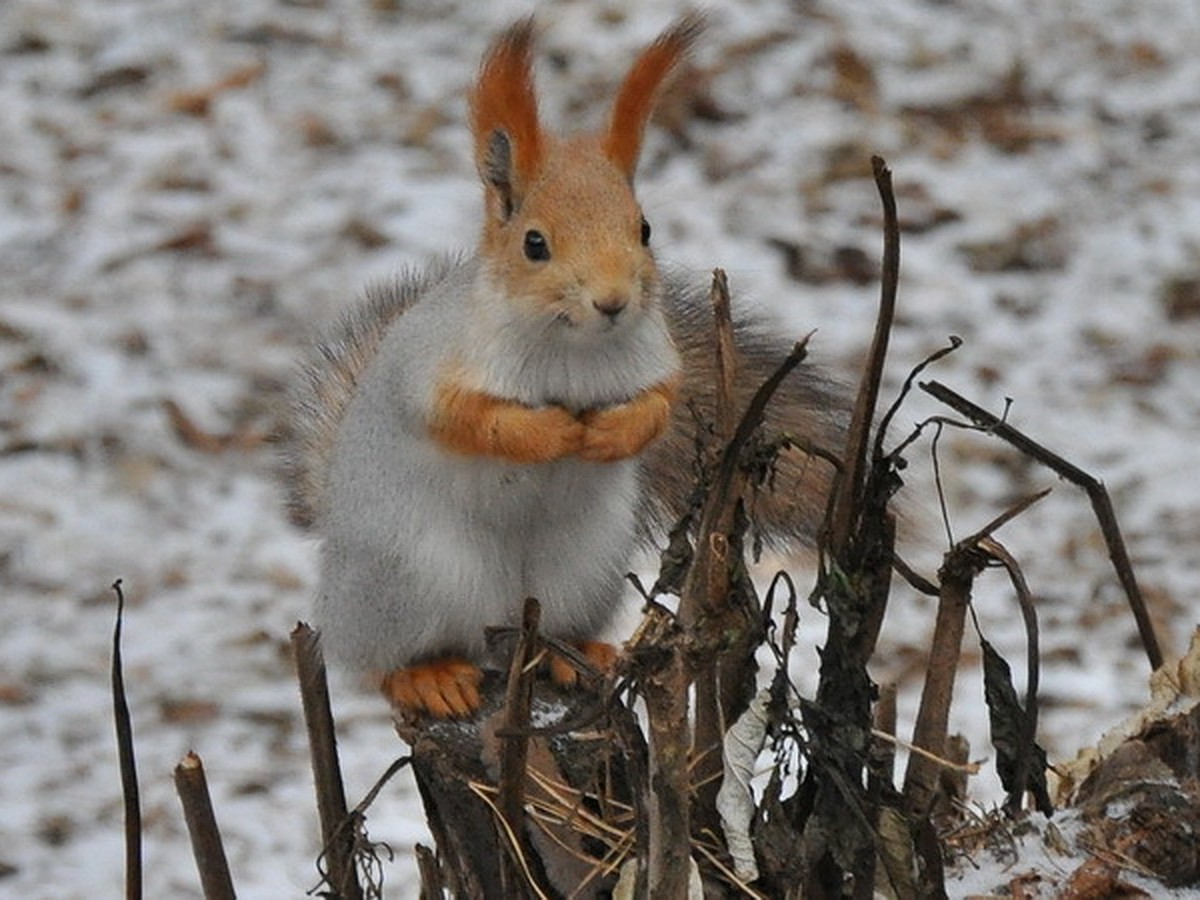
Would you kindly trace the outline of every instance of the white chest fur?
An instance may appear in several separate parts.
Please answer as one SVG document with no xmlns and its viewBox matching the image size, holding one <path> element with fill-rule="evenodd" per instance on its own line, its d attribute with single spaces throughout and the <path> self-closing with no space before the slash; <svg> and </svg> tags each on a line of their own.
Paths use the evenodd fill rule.
<svg viewBox="0 0 1200 900">
<path fill-rule="evenodd" d="M 322 523 L 322 576 L 315 613 L 328 654 L 361 669 L 388 670 L 437 654 L 459 652 L 478 658 L 483 648 L 485 626 L 516 623 L 525 597 L 536 596 L 543 604 L 543 629 L 561 638 L 593 638 L 612 616 L 635 540 L 639 492 L 637 460 L 595 464 L 574 459 L 528 465 L 456 454 L 433 442 L 427 426 L 434 385 L 449 350 L 469 360 L 499 394 L 533 405 L 556 401 L 578 409 L 625 400 L 675 371 L 675 354 L 657 311 L 643 318 L 644 326 L 597 340 L 530 341 L 531 352 L 520 353 L 521 342 L 534 336 L 509 330 L 503 342 L 474 343 L 479 319 L 466 307 L 457 322 L 450 302 L 440 308 L 436 290 L 398 319 L 362 380 L 344 418 L 331 463 L 327 513 Z"/>
</svg>

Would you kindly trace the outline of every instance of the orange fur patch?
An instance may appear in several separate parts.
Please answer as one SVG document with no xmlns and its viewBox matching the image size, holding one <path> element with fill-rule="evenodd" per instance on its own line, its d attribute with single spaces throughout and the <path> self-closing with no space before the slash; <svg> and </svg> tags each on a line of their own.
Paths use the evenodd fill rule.
<svg viewBox="0 0 1200 900">
<path fill-rule="evenodd" d="M 495 40 L 482 62 L 479 75 L 470 97 L 471 125 L 475 143 L 476 164 L 483 171 L 491 135 L 497 130 L 506 131 L 514 146 L 514 168 L 520 181 L 526 186 L 539 167 L 543 152 L 532 69 L 532 48 L 534 31 L 532 18 L 526 18 L 513 25 Z"/>
<path fill-rule="evenodd" d="M 602 673 L 606 675 L 612 674 L 617 660 L 617 650 L 612 644 L 596 641 L 581 641 L 574 644 L 592 665 Z M 579 681 L 579 674 L 571 663 L 566 658 L 556 654 L 551 654 L 549 662 L 549 670 L 552 681 L 563 686 L 574 686 Z"/>
<path fill-rule="evenodd" d="M 467 717 L 481 706 L 479 687 L 483 674 L 478 667 L 462 658 L 445 657 L 417 665 L 392 671 L 382 678 L 381 690 L 391 703 L 405 713 L 411 715 L 427 714 L 436 718 Z"/>
<path fill-rule="evenodd" d="M 604 143 L 605 154 L 631 181 L 636 169 L 645 127 L 652 112 L 659 87 L 665 79 L 693 45 L 703 29 L 703 18 L 696 13 L 684 17 L 657 38 L 636 60 L 618 91 Z"/>
<path fill-rule="evenodd" d="M 554 406 L 531 408 L 478 391 L 465 388 L 451 380 L 443 383 L 437 394 L 434 416 L 430 424 L 431 436 L 448 449 L 465 455 L 494 457 L 520 463 L 546 462 L 573 455 L 579 451 L 583 441 L 584 425 L 563 408 Z"/>
<path fill-rule="evenodd" d="M 634 456 L 664 432 L 669 423 L 673 400 L 678 392 L 681 379 L 676 376 L 644 391 L 628 402 L 595 410 L 585 414 L 582 418 L 586 428 L 579 457 L 594 462 L 610 462 Z"/>
</svg>

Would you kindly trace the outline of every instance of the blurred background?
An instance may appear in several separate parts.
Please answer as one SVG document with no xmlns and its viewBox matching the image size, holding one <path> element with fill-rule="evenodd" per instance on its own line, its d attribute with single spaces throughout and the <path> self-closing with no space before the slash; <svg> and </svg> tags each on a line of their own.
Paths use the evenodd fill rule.
<svg viewBox="0 0 1200 900">
<path fill-rule="evenodd" d="M 443 252 L 470 248 L 480 222 L 463 93 L 491 33 L 535 8 L 542 34 L 538 63 L 545 119 L 569 130 L 596 126 L 635 51 L 689 6 L 667 0 L 479 4 L 462 0 L 9 0 L 0 7 L 0 894 L 64 898 L 117 895 L 122 880 L 121 809 L 107 679 L 116 577 L 129 597 L 124 653 L 143 783 L 149 897 L 200 895 L 169 772 L 189 748 L 203 755 L 241 897 L 293 897 L 316 885 L 317 828 L 286 635 L 307 610 L 316 547 L 285 520 L 269 436 L 280 431 L 286 388 L 301 348 L 367 285 Z M 892 342 L 889 397 L 913 365 L 958 334 L 965 345 L 929 373 L 999 414 L 1012 399 L 1008 420 L 1107 483 L 1164 644 L 1178 653 L 1196 624 L 1200 567 L 1200 177 L 1200 9 L 1188 0 L 1097 0 L 1091 3 L 746 0 L 709 6 L 710 27 L 689 73 L 665 98 L 642 160 L 639 190 L 662 262 L 702 270 L 725 267 L 738 300 L 764 309 L 787 335 L 811 331 L 816 360 L 851 381 L 869 338 L 876 308 L 881 216 L 868 158 L 881 153 L 893 169 L 904 229 L 899 321 Z M 1022 495 L 1052 485 L 1053 494 L 998 535 L 1022 563 L 1040 605 L 1044 658 L 1041 733 L 1052 759 L 1071 755 L 1144 700 L 1148 667 L 1087 503 L 1079 492 L 982 435 L 948 431 L 937 447 L 952 535 L 971 533 Z M 341 744 L 352 803 L 402 750 L 381 702 L 346 679 L 336 682 Z M 901 720 L 913 710 L 934 610 L 927 599 L 896 589 L 875 676 L 901 681 Z M 401 775 L 368 814 L 370 834 L 398 853 L 387 873 L 388 896 L 416 896 L 409 848 L 424 832 L 411 783 Z M 927 442 L 911 450 L 905 556 L 931 576 L 945 547 Z M 1016 605 L 1002 575 L 982 579 L 976 605 L 987 635 L 1022 673 L 1024 640 Z M 969 734 L 975 759 L 989 755 L 974 639 L 970 634 L 953 725 Z M 896 439 L 940 407 L 917 395 L 896 420 Z M 794 665 L 809 688 L 817 660 L 810 646 Z M 819 643 L 824 623 L 810 611 L 804 634 Z M 983 778 L 976 797 L 988 804 L 997 790 Z"/>
</svg>

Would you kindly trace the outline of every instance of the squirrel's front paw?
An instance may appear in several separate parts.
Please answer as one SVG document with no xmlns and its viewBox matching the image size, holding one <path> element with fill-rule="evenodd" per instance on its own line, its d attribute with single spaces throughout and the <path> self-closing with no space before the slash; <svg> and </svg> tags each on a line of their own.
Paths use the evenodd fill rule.
<svg viewBox="0 0 1200 900">
<path fill-rule="evenodd" d="M 446 657 L 409 667 L 395 670 L 384 676 L 381 686 L 382 691 L 392 704 L 403 712 L 412 715 L 427 714 L 436 718 L 468 717 L 482 705 L 479 689 L 483 674 L 478 667 L 462 658 Z"/>
<path fill-rule="evenodd" d="M 531 407 L 459 386 L 451 381 L 441 388 L 430 425 L 431 436 L 445 447 L 466 455 L 492 457 L 518 463 L 546 462 L 575 455 L 581 447 L 585 428 L 570 412 L 559 406 Z"/>
<path fill-rule="evenodd" d="M 506 423 L 507 433 L 505 458 L 519 462 L 547 462 L 574 455 L 579 452 L 585 437 L 585 425 L 564 408 L 557 406 L 548 406 L 537 408 L 513 407 L 512 419 Z"/>
<path fill-rule="evenodd" d="M 664 431 L 669 421 L 671 406 L 669 397 L 664 390 L 656 389 L 643 393 L 633 400 L 619 405 L 588 411 L 580 417 L 586 428 L 579 457 L 592 462 L 612 462 L 636 455 Z"/>
</svg>

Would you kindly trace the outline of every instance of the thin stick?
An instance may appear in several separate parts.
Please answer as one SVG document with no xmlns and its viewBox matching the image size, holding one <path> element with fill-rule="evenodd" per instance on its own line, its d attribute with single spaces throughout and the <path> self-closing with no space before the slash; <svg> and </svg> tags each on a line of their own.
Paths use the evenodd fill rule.
<svg viewBox="0 0 1200 900">
<path fill-rule="evenodd" d="M 418 843 L 415 848 L 420 878 L 420 900 L 443 900 L 446 889 L 440 865 L 434 852 L 428 846 Z"/>
<path fill-rule="evenodd" d="M 757 891 L 749 884 L 738 878 L 735 872 L 731 870 L 719 856 L 701 842 L 694 842 L 693 845 L 717 871 L 723 875 L 731 886 L 736 888 L 740 894 L 755 900 L 767 900 L 766 896 Z"/>
<path fill-rule="evenodd" d="M 1005 524 L 1050 494 L 1051 488 L 1047 488 L 1026 496 L 995 517 L 973 534 L 958 543 L 964 547 L 973 547 L 990 538 L 993 533 Z"/>
<path fill-rule="evenodd" d="M 849 541 L 858 514 L 866 479 L 867 453 L 895 311 L 899 277 L 900 249 L 898 218 L 890 171 L 882 157 L 872 157 L 873 173 L 883 206 L 884 234 L 880 305 L 866 367 L 855 404 L 844 455 L 845 468 L 835 501 L 831 540 L 831 549 L 835 559 L 840 561 Z"/>
<path fill-rule="evenodd" d="M 482 802 L 486 804 L 495 816 L 503 836 L 513 853 L 514 858 L 523 873 L 527 887 L 541 900 L 550 900 L 547 894 L 538 886 L 529 868 L 528 861 L 517 838 L 496 803 L 488 796 L 487 786 L 472 782 L 467 786 Z"/>
<path fill-rule="evenodd" d="M 627 654 L 638 671 L 637 683 L 646 707 L 648 745 L 648 771 L 632 771 L 640 857 L 646 859 L 646 887 L 639 882 L 637 895 L 660 899 L 686 897 L 691 858 L 689 852 L 692 826 L 689 761 L 691 737 L 688 720 L 688 675 L 684 658 L 686 635 L 671 612 L 652 606 L 637 642 L 627 643 Z M 635 750 L 628 758 L 636 762 L 641 738 L 636 727 L 617 718 L 614 722 L 627 749 Z"/>
<path fill-rule="evenodd" d="M 734 404 L 736 372 L 736 361 L 734 348 L 732 315 L 727 276 L 723 269 L 714 269 L 710 297 L 714 317 L 717 372 L 716 423 L 717 436 L 723 445 L 732 438 L 736 413 Z"/>
<path fill-rule="evenodd" d="M 652 798 L 649 751 L 644 733 L 631 711 L 634 696 L 627 694 L 623 704 L 614 695 L 610 723 L 614 743 L 626 762 L 629 793 L 633 807 L 633 858 L 637 861 L 635 879 L 635 896 L 644 896 L 648 889 L 648 875 L 651 852 L 651 837 L 657 813 Z M 635 648 L 641 643 L 632 638 L 627 647 Z M 669 615 L 660 611 L 654 614 L 655 619 Z M 652 619 L 648 613 L 646 620 Z"/>
<path fill-rule="evenodd" d="M 672 898 L 686 896 L 690 862 L 689 850 L 691 817 L 689 813 L 690 783 L 688 763 L 689 747 L 688 710 L 684 665 L 677 648 L 672 648 L 669 668 L 642 680 L 643 697 L 646 703 L 651 750 L 650 765 L 652 792 L 649 799 L 650 825 L 649 891 L 651 897 Z"/>
<path fill-rule="evenodd" d="M 326 672 L 316 632 L 306 624 L 300 622 L 291 635 L 310 750 L 324 852 L 328 867 L 328 883 L 342 900 L 362 900 L 362 893 L 354 863 L 354 831 L 344 827 L 348 814 L 347 804 L 338 755 L 335 728 L 330 704 Z"/>
<path fill-rule="evenodd" d="M 741 466 L 742 452 L 763 422 L 768 401 L 788 374 L 805 358 L 807 338 L 797 343 L 788 356 L 757 390 L 739 417 L 735 419 L 733 332 L 727 286 L 722 270 L 715 270 L 711 294 L 718 348 L 718 438 L 724 443 L 701 510 L 696 535 L 696 554 L 680 595 L 679 616 L 685 627 L 700 630 L 700 622 L 719 622 L 728 609 L 731 579 L 730 539 L 735 530 L 735 517 L 745 489 L 746 475 Z M 729 718 L 734 712 L 748 657 L 734 643 L 728 649 L 697 655 L 689 661 L 689 677 L 694 687 L 693 751 L 701 755 L 718 748 Z M 693 803 L 694 825 L 716 827 L 715 799 L 721 766 L 718 754 L 699 774 L 700 789 Z"/>
<path fill-rule="evenodd" d="M 516 853 L 524 854 L 524 812 L 530 709 L 534 671 L 529 662 L 538 654 L 537 635 L 540 618 L 540 606 L 535 598 L 527 598 L 524 605 L 522 625 L 510 665 L 506 686 L 503 730 L 501 735 L 502 745 L 500 758 L 499 801 L 498 806 L 507 831 L 511 835 Z"/>
<path fill-rule="evenodd" d="M 965 625 L 974 579 L 987 565 L 990 553 L 980 546 L 989 540 L 992 533 L 1050 493 L 1047 489 L 1021 499 L 971 535 L 958 542 L 946 555 L 939 577 L 939 601 L 926 676 L 913 735 L 913 744 L 935 757 L 944 756 L 949 714 Z M 912 810 L 924 812 L 932 801 L 936 785 L 936 772 L 924 754 L 910 756 L 903 789 Z"/>
<path fill-rule="evenodd" d="M 121 578 L 111 585 L 117 597 L 117 612 L 113 635 L 111 678 L 120 773 L 121 777 L 124 811 L 125 863 L 126 878 L 125 893 L 127 900 L 140 900 L 143 892 L 142 847 L 140 796 L 131 718 L 124 685 L 121 646 L 124 606 L 124 598 Z"/>
<path fill-rule="evenodd" d="M 985 565 L 974 547 L 960 542 L 947 555 L 939 575 L 940 585 L 939 599 L 926 673 L 912 740 L 913 745 L 928 753 L 910 755 L 903 788 L 910 811 L 919 816 L 926 815 L 934 799 L 937 782 L 936 766 L 930 765 L 930 758 L 940 758 L 944 751 L 954 684 L 974 578 Z"/>
<path fill-rule="evenodd" d="M 1018 450 L 1049 468 L 1061 477 L 1083 489 L 1088 496 L 1097 519 L 1111 560 L 1135 619 L 1144 650 L 1153 670 L 1163 664 L 1163 652 L 1136 579 L 1108 492 L 1102 482 L 1057 454 L 1033 440 L 1017 429 L 937 381 L 920 383 L 920 388 L 968 418 L 985 431 L 1002 439 Z"/>
<path fill-rule="evenodd" d="M 722 456 L 712 490 L 716 498 L 714 505 L 718 508 L 723 507 L 729 494 L 740 457 L 741 451 L 765 417 L 766 406 L 782 382 L 807 356 L 807 344 L 811 334 L 794 344 L 789 354 L 754 394 L 740 420 Z"/>
<path fill-rule="evenodd" d="M 363 817 L 366 811 L 374 802 L 381 790 L 392 777 L 412 762 L 411 756 L 404 756 L 393 761 L 359 803 L 353 809 L 353 814 L 359 817 Z"/>
<path fill-rule="evenodd" d="M 1036 737 L 1038 714 L 1038 692 L 1040 676 L 1040 655 L 1037 613 L 1032 594 L 1019 563 L 1003 545 L 989 537 L 980 541 L 980 547 L 1001 563 L 1008 573 L 1021 609 L 1027 640 L 1026 654 L 1027 674 L 1026 693 L 1022 732 L 1017 754 L 1017 767 L 1013 780 L 1013 788 L 1007 806 L 1010 812 L 1015 813 L 1019 810 L 1029 783 L 1030 769 Z M 1042 798 L 1036 797 L 1037 802 L 1041 806 Z"/>
<path fill-rule="evenodd" d="M 897 686 L 895 682 L 888 682 L 880 685 L 879 696 L 874 712 L 875 723 L 871 734 L 882 743 L 872 749 L 876 774 L 888 784 L 893 782 L 895 755 L 894 748 L 900 743 L 895 735 L 897 728 Z"/>
<path fill-rule="evenodd" d="M 962 763 L 935 754 L 914 744 L 905 741 L 886 731 L 878 729 L 872 729 L 872 737 L 886 743 L 906 750 L 911 753 L 919 755 L 927 759 L 938 767 L 969 775 L 978 775 L 982 767 L 977 763 L 970 762 Z"/>
<path fill-rule="evenodd" d="M 174 782 L 181 802 L 193 852 L 200 878 L 203 895 L 207 900 L 232 900 L 236 896 L 219 829 L 215 818 L 202 761 L 196 753 L 190 751 L 174 769 Z"/>
</svg>

